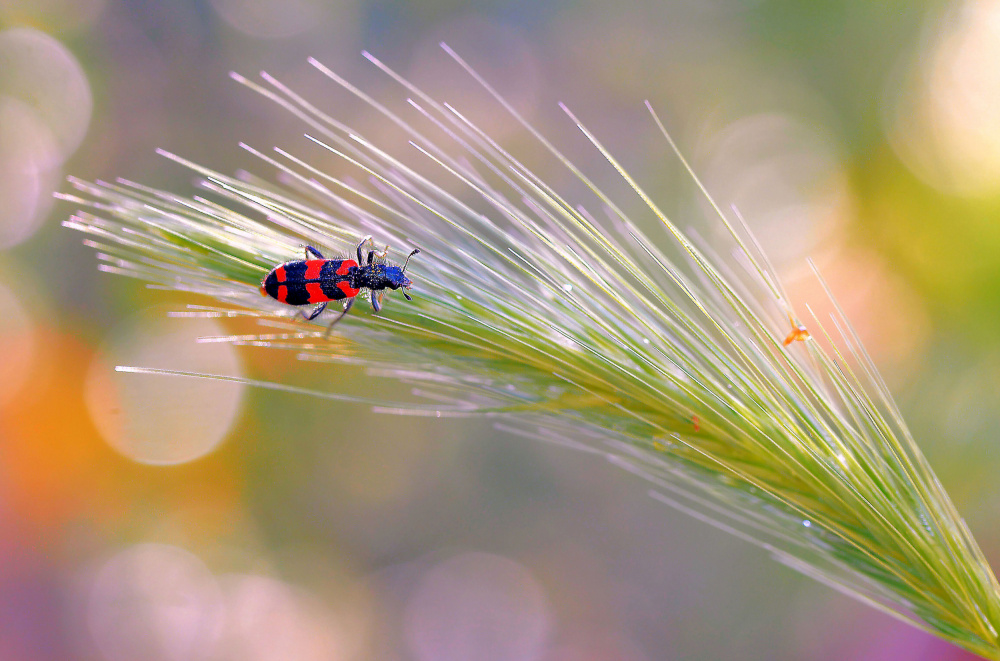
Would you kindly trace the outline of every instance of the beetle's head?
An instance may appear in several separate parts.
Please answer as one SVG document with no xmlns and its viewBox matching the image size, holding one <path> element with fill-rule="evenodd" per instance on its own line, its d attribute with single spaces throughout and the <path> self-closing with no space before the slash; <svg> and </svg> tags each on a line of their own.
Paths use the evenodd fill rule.
<svg viewBox="0 0 1000 661">
<path fill-rule="evenodd" d="M 386 280 L 387 287 L 392 290 L 407 289 L 412 287 L 412 281 L 406 277 L 402 267 L 396 266 L 387 266 L 384 270 L 384 276 Z M 404 290 L 403 294 L 408 300 L 412 300 Z"/>
</svg>

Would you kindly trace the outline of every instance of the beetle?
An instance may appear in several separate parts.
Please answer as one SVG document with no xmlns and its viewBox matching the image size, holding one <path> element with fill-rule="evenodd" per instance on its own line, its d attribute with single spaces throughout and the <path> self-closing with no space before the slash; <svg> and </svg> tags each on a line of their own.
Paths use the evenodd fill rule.
<svg viewBox="0 0 1000 661">
<path fill-rule="evenodd" d="M 361 289 L 370 289 L 372 307 L 376 313 L 380 312 L 385 291 L 402 289 L 406 300 L 413 300 L 405 290 L 411 288 L 413 283 L 405 274 L 409 259 L 420 251 L 417 247 L 408 255 L 402 267 L 393 264 L 384 259 L 389 246 L 382 251 L 368 250 L 367 259 L 363 259 L 363 246 L 374 243 L 370 235 L 364 237 L 357 246 L 357 261 L 350 259 L 327 259 L 313 246 L 305 246 L 305 260 L 290 261 L 278 265 L 265 276 L 260 286 L 261 296 L 269 296 L 285 304 L 296 306 L 317 304 L 311 311 L 301 313 L 306 320 L 312 320 L 322 313 L 330 301 L 348 299 L 343 311 L 330 325 L 328 331 L 348 313 Z"/>
</svg>

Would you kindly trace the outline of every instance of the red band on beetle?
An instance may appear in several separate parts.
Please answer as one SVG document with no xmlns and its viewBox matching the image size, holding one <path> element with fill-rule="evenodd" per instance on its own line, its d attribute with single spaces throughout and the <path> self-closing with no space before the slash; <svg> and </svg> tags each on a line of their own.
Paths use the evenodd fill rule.
<svg viewBox="0 0 1000 661">
<path fill-rule="evenodd" d="M 286 282 L 286 275 L 285 270 L 283 266 L 279 266 L 274 270 L 275 276 L 278 282 Z"/>
<path fill-rule="evenodd" d="M 308 301 L 311 303 L 319 303 L 330 299 L 323 293 L 321 285 L 316 282 L 310 282 L 306 284 L 306 289 L 309 295 Z"/>
<path fill-rule="evenodd" d="M 349 298 L 357 296 L 360 290 L 356 288 L 351 287 L 348 282 L 342 281 L 337 283 L 337 287 Z"/>
<path fill-rule="evenodd" d="M 353 267 L 357 267 L 359 265 L 353 260 L 343 260 L 341 266 L 337 269 L 336 274 L 342 276 L 348 274 L 348 270 Z M 351 294 L 348 296 L 352 296 L 356 294 L 357 290 L 355 290 L 355 294 Z"/>
<path fill-rule="evenodd" d="M 287 292 L 288 294 L 287 288 L 284 284 L 278 287 L 277 296 L 277 300 L 280 302 L 285 303 L 287 299 Z"/>
<path fill-rule="evenodd" d="M 306 262 L 306 269 L 303 277 L 307 280 L 319 280 L 322 268 L 322 267 L 326 260 L 310 260 Z"/>
</svg>

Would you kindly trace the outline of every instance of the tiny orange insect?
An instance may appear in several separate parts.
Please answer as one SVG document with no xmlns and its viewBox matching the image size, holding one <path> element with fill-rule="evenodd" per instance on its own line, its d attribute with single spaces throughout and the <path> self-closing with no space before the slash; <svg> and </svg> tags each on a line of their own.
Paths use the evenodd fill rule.
<svg viewBox="0 0 1000 661">
<path fill-rule="evenodd" d="M 783 346 L 789 346 L 792 342 L 799 341 L 804 341 L 812 337 L 805 326 L 801 324 L 796 324 L 792 320 L 793 329 L 786 337 L 783 342 Z"/>
</svg>

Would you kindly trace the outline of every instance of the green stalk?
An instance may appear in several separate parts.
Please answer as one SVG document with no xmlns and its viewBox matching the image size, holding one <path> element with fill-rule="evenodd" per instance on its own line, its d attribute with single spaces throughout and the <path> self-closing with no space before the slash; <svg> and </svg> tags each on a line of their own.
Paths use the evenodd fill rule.
<svg viewBox="0 0 1000 661">
<path fill-rule="evenodd" d="M 661 229 L 650 236 L 606 194 L 522 118 L 456 54 L 445 50 L 607 209 L 612 221 L 604 225 L 544 182 L 458 111 L 429 97 L 369 54 L 367 58 L 409 92 L 415 119 L 408 122 L 313 60 L 312 64 L 407 133 L 424 166 L 410 167 L 265 74 L 263 85 L 233 76 L 305 122 L 315 146 L 343 160 L 363 184 L 327 174 L 287 151 L 248 151 L 277 170 L 286 185 L 226 176 L 169 154 L 165 156 L 199 174 L 208 197 L 186 197 L 124 181 L 113 184 L 70 180 L 80 195 L 62 195 L 84 208 L 64 224 L 87 233 L 104 270 L 215 298 L 218 306 L 192 308 L 193 313 L 256 317 L 263 332 L 217 340 L 295 350 L 304 359 L 359 364 L 417 387 L 415 401 L 385 402 L 243 379 L 248 384 L 366 404 L 394 413 L 443 416 L 494 415 L 508 431 L 601 454 L 653 483 L 653 497 L 767 549 L 777 560 L 907 622 L 986 658 L 999 659 L 1000 589 L 980 550 L 913 440 L 874 365 L 838 307 L 831 333 L 813 316 L 795 343 L 781 342 L 799 322 L 772 267 L 737 214 L 733 224 L 696 180 L 731 237 L 737 268 L 695 245 L 579 120 L 565 112 L 636 194 Z M 408 270 L 416 284 L 413 303 L 393 301 L 380 316 L 351 314 L 335 329 L 340 341 L 327 341 L 322 316 L 311 325 L 295 317 L 296 311 L 258 294 L 260 278 L 276 264 L 301 257 L 305 243 L 348 253 L 366 233 L 397 247 L 416 245 L 423 250 Z M 225 377 L 129 367 L 127 371 L 229 379 Z M 418 121 L 435 129 L 433 138 L 412 127 Z M 655 112 L 652 118 L 676 150 Z"/>
</svg>

